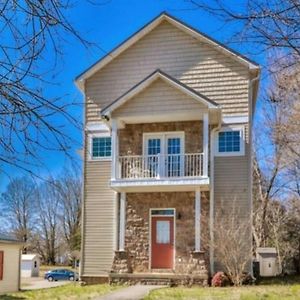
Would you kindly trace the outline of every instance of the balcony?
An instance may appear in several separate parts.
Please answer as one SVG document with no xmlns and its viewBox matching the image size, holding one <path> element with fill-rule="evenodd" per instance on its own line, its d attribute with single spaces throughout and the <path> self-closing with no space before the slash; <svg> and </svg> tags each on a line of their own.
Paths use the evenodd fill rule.
<svg viewBox="0 0 300 300">
<path fill-rule="evenodd" d="M 178 154 L 162 155 L 133 156 L 120 156 L 119 159 L 119 179 L 154 179 L 186 177 L 191 177 L 191 178 L 203 176 L 203 153 L 193 153 L 191 154 L 186 154 L 182 155 Z"/>
<path fill-rule="evenodd" d="M 186 154 L 148 155 L 117 156 L 116 173 L 116 178 L 111 180 L 111 185 L 115 190 L 120 191 L 132 192 L 137 191 L 161 191 L 190 190 L 194 190 L 196 186 L 209 184 L 209 180 L 207 174 L 207 170 L 204 153 L 190 153 Z"/>
</svg>

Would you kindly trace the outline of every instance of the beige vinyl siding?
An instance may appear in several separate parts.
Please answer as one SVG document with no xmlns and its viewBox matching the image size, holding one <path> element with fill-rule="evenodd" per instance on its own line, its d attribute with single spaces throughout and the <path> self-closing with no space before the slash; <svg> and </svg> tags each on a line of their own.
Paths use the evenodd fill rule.
<svg viewBox="0 0 300 300">
<path fill-rule="evenodd" d="M 87 105 L 87 121 L 95 121 L 99 118 L 95 112 L 96 109 L 103 108 L 120 96 L 155 70 L 159 68 L 197 91 L 202 93 L 223 106 L 223 115 L 248 114 L 248 69 L 227 56 L 214 49 L 209 45 L 199 41 L 165 21 L 117 57 L 102 69 L 86 81 L 86 92 L 88 100 Z"/>
<path fill-rule="evenodd" d="M 239 214 L 239 218 L 247 218 L 249 221 L 249 240 L 244 242 L 249 244 L 249 250 L 252 246 L 251 237 L 251 227 L 250 222 L 252 205 L 251 207 L 252 200 L 250 198 L 250 189 L 251 189 L 249 176 L 250 160 L 250 146 L 248 140 L 248 126 L 246 126 L 245 131 L 246 140 L 245 149 L 245 155 L 241 156 L 215 156 L 214 161 L 214 210 L 215 218 L 224 214 L 228 215 L 228 220 L 233 211 Z M 220 267 L 217 256 L 215 259 L 215 271 L 220 270 Z"/>
<path fill-rule="evenodd" d="M 138 116 L 142 114 L 152 115 L 155 114 L 170 114 L 170 107 L 173 112 L 187 113 L 191 111 L 199 111 L 199 114 L 205 107 L 203 104 L 173 87 L 168 84 L 161 79 L 156 79 L 151 85 L 134 97 L 130 99 L 123 105 L 113 113 L 113 117 L 132 116 Z"/>
<path fill-rule="evenodd" d="M 84 201 L 84 227 L 83 248 L 84 254 L 82 276 L 97 276 L 105 274 L 111 270 L 114 252 L 116 223 L 115 210 L 115 192 L 109 187 L 109 183 L 111 176 L 111 161 L 85 161 L 85 178 Z"/>
<path fill-rule="evenodd" d="M 0 241 L 0 251 L 4 251 L 4 261 L 3 280 L 0 280 L 0 294 L 3 294 L 9 292 L 13 292 L 18 291 L 19 287 L 19 283 L 20 261 L 20 245 L 18 244 L 4 243 Z"/>
</svg>

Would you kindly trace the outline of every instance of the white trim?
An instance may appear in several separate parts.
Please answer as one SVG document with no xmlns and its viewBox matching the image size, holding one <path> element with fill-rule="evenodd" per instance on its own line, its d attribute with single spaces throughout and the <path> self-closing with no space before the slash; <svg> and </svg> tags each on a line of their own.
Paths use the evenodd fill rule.
<svg viewBox="0 0 300 300">
<path fill-rule="evenodd" d="M 147 133 L 143 133 L 143 155 L 146 156 L 148 155 L 148 140 L 151 139 L 160 139 L 161 141 L 161 151 L 160 155 L 164 156 L 168 155 L 167 150 L 167 139 L 172 137 L 179 138 L 180 140 L 180 174 L 183 175 L 184 170 L 184 166 L 183 155 L 185 152 L 185 135 L 184 131 L 173 131 L 169 132 L 161 132 Z M 165 175 L 167 171 L 165 166 L 167 165 L 159 163 L 159 167 L 161 168 L 159 171 L 159 175 Z M 159 160 L 162 157 L 158 157 Z"/>
<path fill-rule="evenodd" d="M 130 47 L 165 20 L 176 27 L 184 31 L 194 37 L 198 40 L 202 42 L 206 42 L 212 46 L 217 50 L 220 51 L 226 55 L 231 57 L 243 65 L 248 67 L 251 69 L 258 69 L 259 67 L 253 64 L 241 56 L 226 48 L 220 44 L 213 40 L 205 36 L 199 32 L 195 29 L 190 28 L 184 24 L 168 15 L 162 14 L 148 24 L 143 28 L 131 36 L 128 40 L 124 42 L 113 50 L 106 56 L 93 65 L 81 74 L 79 76 L 75 81 L 76 85 L 82 90 L 83 89 L 85 80 L 87 79 L 97 72 L 106 65 Z"/>
<path fill-rule="evenodd" d="M 124 104 L 129 100 L 142 91 L 151 85 L 155 80 L 159 78 L 168 84 L 175 88 L 179 90 L 183 93 L 191 97 L 202 104 L 206 107 L 210 109 L 219 108 L 218 106 L 208 101 L 203 97 L 195 92 L 195 93 L 188 89 L 183 86 L 177 82 L 164 75 L 159 69 L 150 76 L 145 80 L 141 82 L 128 92 L 119 98 L 114 102 L 110 105 L 105 108 L 101 112 L 102 115 L 109 115 L 115 110 Z"/>
<path fill-rule="evenodd" d="M 116 179 L 118 172 L 117 168 L 118 164 L 117 160 L 118 158 L 118 151 L 119 147 L 118 142 L 118 134 L 117 121 L 114 119 L 113 118 L 111 128 L 112 126 L 111 143 L 112 158 L 111 173 L 111 177 L 112 179 Z"/>
<path fill-rule="evenodd" d="M 226 124 L 235 124 L 248 123 L 249 119 L 248 115 L 246 116 L 241 116 L 243 115 L 239 116 L 239 115 L 237 116 L 223 117 L 223 123 Z"/>
<path fill-rule="evenodd" d="M 215 156 L 225 157 L 228 156 L 244 156 L 245 154 L 245 126 L 243 125 L 229 125 L 231 126 L 227 126 L 221 127 L 221 129 L 215 133 L 214 138 L 215 142 L 214 147 L 214 152 Z M 233 152 L 219 152 L 219 148 L 218 150 L 219 144 L 218 142 L 219 132 L 225 132 L 227 131 L 239 131 L 240 133 L 240 151 L 236 152 L 232 151 Z"/>
<path fill-rule="evenodd" d="M 206 177 L 208 176 L 208 164 L 209 146 L 208 148 L 209 142 L 209 117 L 208 113 L 204 113 L 203 116 L 203 151 L 204 155 L 203 160 L 203 176 Z"/>
<path fill-rule="evenodd" d="M 88 131 L 93 131 L 91 132 L 95 131 L 108 132 L 110 131 L 108 125 L 103 122 L 88 122 L 85 127 L 85 130 Z"/>
<path fill-rule="evenodd" d="M 120 218 L 119 225 L 120 223 L 119 236 L 119 251 L 124 251 L 125 249 L 125 240 L 126 222 L 126 193 L 122 192 L 120 194 Z"/>
<path fill-rule="evenodd" d="M 111 137 L 111 135 L 109 131 L 105 132 L 99 132 L 89 133 L 88 136 L 88 161 L 111 161 L 112 159 L 112 157 L 113 153 L 111 148 L 111 156 L 103 157 L 93 157 L 92 144 L 92 142 L 93 138 L 104 137 Z"/>
<path fill-rule="evenodd" d="M 163 208 L 159 207 L 160 208 L 150 208 L 149 211 L 149 264 L 148 269 L 150 270 L 152 269 L 152 213 L 151 215 L 152 210 L 174 210 L 174 214 L 173 216 L 169 215 L 165 215 L 168 217 L 173 217 L 173 240 L 174 244 L 173 255 L 173 266 L 172 270 L 175 270 L 176 256 L 176 219 L 177 217 L 176 208 L 170 208 L 172 207 L 167 208 Z M 160 215 L 154 215 L 153 217 L 166 217 L 162 215 Z"/>
<path fill-rule="evenodd" d="M 114 231 L 113 229 L 114 235 L 114 251 L 116 251 L 119 249 L 118 246 L 119 240 L 118 236 L 119 228 L 118 208 L 119 208 L 118 202 L 119 198 L 119 193 L 115 191 L 114 192 L 114 196 L 115 196 L 113 200 L 114 202 L 113 209 L 114 219 L 114 225 L 113 223 Z"/>
<path fill-rule="evenodd" d="M 160 154 L 167 154 L 166 145 L 166 141 L 168 137 L 176 137 L 180 138 L 181 148 L 181 153 L 179 154 L 184 154 L 185 152 L 185 132 L 183 131 L 172 131 L 168 132 L 149 132 L 143 133 L 143 154 L 144 156 L 148 155 L 148 147 L 147 142 L 149 138 L 160 138 L 162 142 L 161 143 L 161 149 L 162 153 Z"/>
<path fill-rule="evenodd" d="M 201 193 L 200 188 L 197 188 L 195 192 L 195 252 L 200 252 L 201 248 L 201 241 L 200 237 L 201 231 Z"/>
</svg>

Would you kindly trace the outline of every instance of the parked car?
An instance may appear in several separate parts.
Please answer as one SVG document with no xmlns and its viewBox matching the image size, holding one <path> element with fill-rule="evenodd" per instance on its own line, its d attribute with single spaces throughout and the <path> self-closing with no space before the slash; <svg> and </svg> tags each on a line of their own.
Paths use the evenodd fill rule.
<svg viewBox="0 0 300 300">
<path fill-rule="evenodd" d="M 57 270 L 52 270 L 45 273 L 44 278 L 45 279 L 46 279 L 49 281 L 68 280 L 73 281 L 78 280 L 79 277 L 77 273 L 67 269 L 55 269 Z"/>
</svg>

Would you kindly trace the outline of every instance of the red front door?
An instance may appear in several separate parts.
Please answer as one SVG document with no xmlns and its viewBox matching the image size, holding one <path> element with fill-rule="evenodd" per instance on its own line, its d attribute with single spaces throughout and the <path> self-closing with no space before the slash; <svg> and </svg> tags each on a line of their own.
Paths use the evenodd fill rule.
<svg viewBox="0 0 300 300">
<path fill-rule="evenodd" d="M 152 254 L 151 259 L 151 268 L 164 269 L 173 269 L 174 253 L 174 217 L 172 216 L 157 217 L 153 216 L 152 221 L 151 227 L 152 225 L 151 244 L 151 250 Z"/>
</svg>

